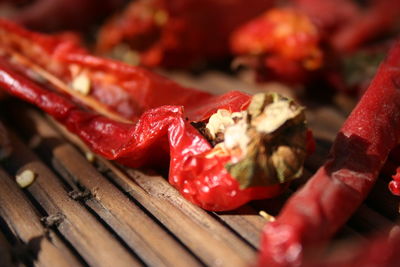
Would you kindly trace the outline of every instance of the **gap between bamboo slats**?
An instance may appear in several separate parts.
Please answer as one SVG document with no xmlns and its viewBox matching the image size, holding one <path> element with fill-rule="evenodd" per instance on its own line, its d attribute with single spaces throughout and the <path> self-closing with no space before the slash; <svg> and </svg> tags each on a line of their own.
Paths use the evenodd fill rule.
<svg viewBox="0 0 400 267">
<path fill-rule="evenodd" d="M 59 215 L 60 221 L 54 225 L 65 238 L 80 254 L 89 265 L 96 266 L 141 266 L 140 262 L 115 239 L 112 234 L 107 231 L 87 210 L 68 196 L 63 186 L 57 176 L 26 147 L 14 134 L 10 134 L 13 147 L 13 152 L 4 167 L 13 176 L 26 170 L 32 170 L 36 175 L 35 182 L 26 189 L 46 212 L 49 216 Z"/>
<path fill-rule="evenodd" d="M 141 190 L 138 186 L 145 190 L 145 192 L 155 198 L 170 202 L 181 211 L 212 234 L 234 248 L 239 253 L 247 257 L 254 255 L 254 251 L 250 252 L 247 246 L 243 246 L 242 242 L 233 236 L 226 228 L 209 216 L 207 212 L 200 208 L 193 205 L 181 196 L 179 192 L 168 183 L 165 178 L 155 175 L 150 176 L 133 169 L 121 168 L 110 162 L 101 158 L 97 159 L 115 175 L 108 176 L 112 181 L 120 186 L 127 193 L 138 199 L 142 199 Z M 259 238 L 262 228 L 266 222 L 257 212 L 249 206 L 245 206 L 231 213 L 215 213 L 215 215 L 240 236 L 257 249 L 259 245 Z M 88 148 L 78 139 L 67 131 L 60 125 L 53 121 L 53 125 L 67 138 L 78 146 L 84 151 L 88 151 Z M 148 203 L 147 196 L 146 199 L 141 200 L 142 204 L 150 210 L 152 209 L 152 203 Z"/>
<path fill-rule="evenodd" d="M 139 186 L 152 196 L 170 202 L 182 211 L 194 221 L 225 242 L 233 247 L 240 253 L 246 255 L 248 252 L 248 248 L 243 246 L 239 240 L 233 237 L 231 233 L 224 227 L 211 218 L 207 212 L 200 208 L 193 205 L 181 196 L 179 192 L 171 186 L 163 177 L 151 175 L 150 176 L 136 170 L 118 167 L 114 164 L 101 158 L 98 158 L 102 165 L 111 170 L 114 175 L 108 176 L 112 181 L 117 184 L 127 193 L 137 198 L 142 198 L 139 196 L 135 196 L 133 192 L 140 191 L 137 187 Z M 247 205 L 230 213 L 215 213 L 224 223 L 257 249 L 259 245 L 259 238 L 262 228 L 266 222 L 254 209 Z M 64 136 L 84 151 L 88 151 L 88 148 L 78 139 L 59 124 L 51 120 L 51 122 L 57 129 L 61 131 Z"/>
<path fill-rule="evenodd" d="M 212 222 L 210 225 L 214 226 L 214 229 L 206 229 L 192 220 L 195 213 L 191 212 L 188 217 L 182 210 L 182 205 L 178 208 L 169 202 L 147 193 L 140 187 L 135 184 L 136 188 L 130 188 L 130 194 L 147 209 L 165 226 L 203 261 L 207 264 L 211 265 L 230 266 L 243 266 L 249 264 L 255 260 L 255 250 L 218 223 L 213 221 L 207 213 L 197 207 L 190 205 L 195 210 L 201 211 L 202 217 L 198 221 Z M 100 203 L 104 206 L 105 198 L 109 197 L 111 202 L 112 195 L 116 193 L 110 194 L 109 190 L 110 186 L 105 179 L 101 179 L 97 171 L 84 159 L 80 153 L 70 145 L 61 141 L 51 143 L 54 144 L 61 143 L 54 147 L 50 147 L 45 144 L 45 139 L 52 140 L 56 138 L 60 138 L 55 131 L 51 129 L 44 119 L 36 113 L 29 112 L 21 115 L 28 115 L 30 121 L 35 123 L 38 133 L 42 140 L 42 146 L 52 150 L 55 160 L 59 162 L 62 167 L 69 169 L 68 173 L 74 177 L 83 186 L 93 193 L 94 197 L 100 199 Z M 154 190 L 161 192 L 168 190 L 175 190 L 162 178 L 159 179 L 147 176 L 143 179 L 153 183 L 148 186 Z M 135 216 L 135 212 L 130 211 L 131 216 Z M 175 196 L 180 196 L 176 191 Z M 145 234 L 150 235 L 147 230 Z M 25 129 L 28 133 L 30 129 Z M 128 216 L 126 211 L 124 216 Z M 219 238 L 222 233 L 223 238 Z M 130 178 L 127 179 L 132 182 Z"/>
<path fill-rule="evenodd" d="M 146 264 L 154 266 L 187 266 L 188 263 L 192 266 L 198 266 L 200 263 L 177 242 L 139 208 L 124 195 L 98 173 L 80 154 L 72 152 L 72 155 L 57 157 L 57 151 L 50 151 L 54 153 L 52 161 L 57 163 L 58 170 L 66 178 L 71 177 L 79 180 L 79 184 L 90 189 L 93 200 L 88 202 L 95 213 L 105 222 L 128 244 L 131 249 L 135 251 Z M 62 140 L 55 142 L 55 139 L 48 135 L 40 137 L 43 142 L 43 146 L 49 145 L 60 144 L 58 151 L 68 149 L 68 145 L 62 146 Z M 46 129 L 45 124 L 32 127 L 39 131 Z M 27 129 L 26 133 L 38 134 Z M 47 145 L 46 140 L 51 140 Z M 50 150 L 55 147 L 49 147 Z M 95 203 L 97 200 L 100 204 Z"/>
<path fill-rule="evenodd" d="M 36 259 L 32 258 L 37 266 L 48 267 L 58 266 L 62 267 L 67 266 L 81 266 L 78 260 L 51 230 L 44 228 L 40 221 L 40 217 L 38 213 L 34 208 L 13 179 L 0 166 L 0 214 L 4 219 L 8 226 L 12 231 L 14 235 L 28 247 L 31 243 L 30 249 L 38 255 L 33 255 Z"/>
</svg>

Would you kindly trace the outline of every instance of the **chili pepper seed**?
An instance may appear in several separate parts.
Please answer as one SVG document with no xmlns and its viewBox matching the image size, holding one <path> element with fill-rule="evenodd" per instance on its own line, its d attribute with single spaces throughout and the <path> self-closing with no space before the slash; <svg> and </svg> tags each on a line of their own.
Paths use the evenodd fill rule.
<svg viewBox="0 0 400 267">
<path fill-rule="evenodd" d="M 36 175 L 33 171 L 28 169 L 29 170 L 25 170 L 21 173 L 16 176 L 16 181 L 18 185 L 22 188 L 25 188 L 29 186 L 34 182 Z"/>
</svg>

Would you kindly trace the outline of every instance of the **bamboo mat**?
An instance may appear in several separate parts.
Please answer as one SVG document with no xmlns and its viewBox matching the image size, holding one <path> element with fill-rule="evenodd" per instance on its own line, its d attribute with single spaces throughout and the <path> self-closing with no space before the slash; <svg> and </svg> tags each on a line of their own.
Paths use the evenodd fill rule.
<svg viewBox="0 0 400 267">
<path fill-rule="evenodd" d="M 150 170 L 138 170 L 125 168 L 100 158 L 90 161 L 91 155 L 81 143 L 49 118 L 26 104 L 13 100 L 1 103 L 0 118 L 7 126 L 14 149 L 11 157 L 0 163 L 0 266 L 202 266 L 248 266 L 255 263 L 261 230 L 268 221 L 259 215 L 260 210 L 276 216 L 287 198 L 307 180 L 324 161 L 330 146 L 348 111 L 349 106 L 317 105 L 308 111 L 308 121 L 317 141 L 317 150 L 306 162 L 304 176 L 293 184 L 289 190 L 275 199 L 254 201 L 234 211 L 228 212 L 207 212 L 189 203 L 160 175 Z M 362 239 L 370 233 L 391 224 L 398 219 L 398 198 L 391 196 L 387 189 L 387 178 L 383 177 L 378 182 L 368 198 L 336 236 L 335 240 Z M 179 73 L 169 75 L 186 85 L 203 88 L 213 88 L 214 92 L 222 93 L 228 90 L 239 89 L 252 93 L 265 90 L 264 86 L 255 87 L 219 73 L 209 73 L 200 77 L 194 77 Z M 26 169 L 33 170 L 37 175 L 35 182 L 26 189 L 20 189 L 14 181 L 14 176 Z M 273 85 L 275 89 L 286 90 Z"/>
</svg>

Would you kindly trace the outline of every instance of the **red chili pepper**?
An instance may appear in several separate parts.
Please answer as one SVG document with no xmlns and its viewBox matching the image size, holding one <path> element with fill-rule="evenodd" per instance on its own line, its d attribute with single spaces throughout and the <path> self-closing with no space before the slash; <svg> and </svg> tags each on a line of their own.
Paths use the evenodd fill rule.
<svg viewBox="0 0 400 267">
<path fill-rule="evenodd" d="M 322 50 L 319 48 L 320 36 L 318 29 L 306 15 L 292 8 L 274 8 L 266 12 L 261 16 L 247 23 L 238 29 L 232 34 L 231 43 L 231 47 L 234 54 L 241 56 L 236 62 L 240 62 L 246 64 L 251 63 L 256 58 L 255 68 L 260 72 L 270 77 L 290 82 L 296 82 L 303 81 L 306 75 L 306 71 L 319 69 L 322 63 Z"/>
<path fill-rule="evenodd" d="M 223 0 L 140 0 L 133 1 L 121 14 L 117 14 L 106 23 L 100 31 L 97 46 L 97 51 L 102 54 L 107 53 L 126 61 L 152 67 L 158 66 L 169 67 L 185 67 L 201 63 L 207 60 L 216 60 L 224 58 L 229 55 L 228 39 L 231 32 L 239 25 L 259 14 L 263 10 L 272 6 L 274 0 L 254 0 L 250 1 L 234 0 L 227 1 Z"/>
<path fill-rule="evenodd" d="M 265 226 L 262 237 L 261 254 L 259 262 L 261 266 L 299 266 L 308 252 L 314 247 L 320 246 L 328 239 L 342 226 L 368 194 L 376 179 L 390 151 L 399 143 L 400 135 L 400 43 L 398 42 L 381 65 L 374 79 L 366 92 L 343 126 L 335 141 L 328 160 L 306 184 L 306 185 L 291 197 L 275 221 Z"/>
<path fill-rule="evenodd" d="M 117 62 L 91 56 L 70 41 L 29 32 L 13 24 L 0 20 L 0 84 L 5 91 L 37 106 L 51 115 L 71 131 L 79 136 L 96 153 L 131 167 L 136 167 L 153 164 L 159 166 L 170 156 L 170 171 L 169 180 L 187 199 L 208 210 L 224 210 L 236 208 L 249 200 L 276 196 L 288 185 L 277 171 L 278 181 L 246 186 L 232 176 L 231 171 L 241 161 L 234 150 L 229 151 L 220 146 L 212 147 L 209 142 L 191 123 L 207 121 L 211 115 L 224 108 L 228 112 L 240 112 L 249 107 L 251 96 L 235 91 L 219 96 L 182 87 L 173 82 L 146 70 Z M 289 143 L 284 146 L 270 146 L 273 153 L 270 159 L 277 160 L 276 164 L 281 164 L 280 154 L 292 156 L 305 154 L 306 144 L 306 133 L 301 113 L 296 111 L 296 115 L 281 128 L 285 136 L 279 138 Z M 289 175 L 290 179 L 300 175 L 303 157 L 292 161 L 298 172 Z M 294 151 L 289 146 L 290 142 L 294 142 Z M 256 174 L 260 171 L 255 167 Z"/>
<path fill-rule="evenodd" d="M 341 59 L 346 60 L 347 53 L 355 51 L 375 38 L 394 31 L 395 25 L 399 23 L 400 7 L 400 1 L 396 0 L 372 1 L 365 8 L 349 0 L 294 0 L 286 6 L 266 10 L 264 14 L 239 27 L 232 35 L 231 42 L 231 50 L 238 57 L 235 61 L 256 71 L 257 79 L 262 81 L 277 79 L 285 82 L 304 85 L 316 80 L 320 80 L 320 76 L 335 80 L 337 72 L 341 65 Z M 334 86 L 343 87 L 339 84 Z"/>
</svg>

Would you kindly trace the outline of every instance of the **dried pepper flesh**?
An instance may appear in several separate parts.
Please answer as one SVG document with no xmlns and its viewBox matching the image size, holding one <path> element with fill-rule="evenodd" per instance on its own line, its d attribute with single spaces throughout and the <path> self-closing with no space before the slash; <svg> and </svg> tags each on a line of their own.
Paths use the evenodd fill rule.
<svg viewBox="0 0 400 267">
<path fill-rule="evenodd" d="M 226 210 L 235 208 L 250 200 L 274 196 L 280 193 L 287 185 L 288 181 L 300 175 L 307 147 L 307 136 L 302 108 L 297 107 L 293 102 L 274 95 L 265 95 L 254 105 L 254 97 L 235 91 L 222 95 L 215 95 L 180 86 L 169 80 L 144 69 L 89 55 L 73 41 L 30 32 L 6 21 L 0 21 L 1 59 L 0 70 L 0 84 L 5 91 L 37 106 L 51 115 L 83 140 L 95 152 L 109 159 L 115 160 L 127 166 L 137 167 L 155 164 L 159 167 L 170 158 L 169 180 L 187 199 L 208 210 Z M 269 166 L 242 162 L 247 154 L 237 153 L 238 149 L 228 150 L 222 143 L 214 147 L 191 123 L 206 123 L 212 115 L 222 111 L 229 114 L 241 113 L 252 106 L 252 110 L 239 121 L 243 124 L 251 117 L 261 121 L 266 118 L 264 113 L 277 113 L 282 106 L 289 108 L 286 113 L 287 117 L 280 116 L 273 124 L 275 128 L 265 130 L 269 134 L 260 134 L 269 140 L 275 140 L 276 144 L 269 147 L 267 154 L 260 153 L 258 148 L 253 150 L 255 160 L 264 155 L 270 156 Z M 267 177 L 264 181 L 252 181 L 248 184 L 243 184 L 228 171 L 227 164 L 231 166 L 239 165 L 244 168 L 235 168 L 236 174 L 249 170 L 258 174 L 262 169 L 272 174 L 273 182 Z M 244 131 L 249 131 L 259 137 L 255 128 L 256 126 L 246 126 Z M 286 157 L 291 160 L 287 163 L 281 160 Z M 265 139 L 257 139 L 262 146 Z"/>
<path fill-rule="evenodd" d="M 398 144 L 400 137 L 400 79 L 400 43 L 396 43 L 386 59 L 381 65 L 372 83 L 341 129 L 334 143 L 328 160 L 305 185 L 291 197 L 282 210 L 276 221 L 268 224 L 263 230 L 260 266 L 299 266 L 312 248 L 318 247 L 325 242 L 342 226 L 368 194 L 376 179 L 391 150 Z"/>
</svg>

